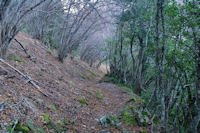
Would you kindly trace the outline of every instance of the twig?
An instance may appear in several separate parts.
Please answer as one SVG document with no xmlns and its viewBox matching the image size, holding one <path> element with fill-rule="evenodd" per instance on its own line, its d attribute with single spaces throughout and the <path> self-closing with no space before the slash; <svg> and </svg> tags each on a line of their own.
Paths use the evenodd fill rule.
<svg viewBox="0 0 200 133">
<path fill-rule="evenodd" d="M 5 104 L 7 101 L 7 99 L 5 100 L 4 101 L 0 103 L 0 112 L 4 110 L 5 106 Z"/>
<path fill-rule="evenodd" d="M 11 133 L 13 133 L 15 128 L 19 121 L 18 119 L 17 119 L 14 124 L 13 129 L 12 127 Z"/>
<path fill-rule="evenodd" d="M 27 58 L 31 58 L 30 54 L 28 52 L 20 42 L 16 39 L 14 39 L 22 48 L 25 53 L 27 56 Z"/>
<path fill-rule="evenodd" d="M 153 121 L 155 117 L 155 116 L 154 114 L 151 120 L 152 125 L 151 126 L 151 133 L 155 132 L 153 131 L 154 129 L 154 122 Z"/>
<path fill-rule="evenodd" d="M 42 91 L 40 87 L 36 84 L 35 80 L 34 80 L 30 77 L 24 74 L 20 71 L 14 67 L 9 64 L 1 58 L 0 57 L 0 62 L 4 63 L 5 64 L 14 70 L 21 75 L 26 79 L 27 79 L 27 82 L 31 84 L 37 89 L 38 89 L 38 91 L 42 93 L 44 95 L 48 97 L 49 97 L 49 95 Z"/>
</svg>

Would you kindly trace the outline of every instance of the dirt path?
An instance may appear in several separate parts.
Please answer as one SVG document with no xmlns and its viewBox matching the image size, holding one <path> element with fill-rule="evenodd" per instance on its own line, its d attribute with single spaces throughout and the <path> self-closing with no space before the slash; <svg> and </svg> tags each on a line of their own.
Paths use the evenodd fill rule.
<svg viewBox="0 0 200 133">
<path fill-rule="evenodd" d="M 75 129 L 77 131 L 90 132 L 98 132 L 106 130 L 107 131 L 112 131 L 119 132 L 115 127 L 109 128 L 106 129 L 99 124 L 99 119 L 107 114 L 119 115 L 120 110 L 122 110 L 126 101 L 128 100 L 127 92 L 126 92 L 120 88 L 115 86 L 115 85 L 107 83 L 101 83 L 99 84 L 87 85 L 87 87 L 86 87 L 88 90 L 93 89 L 97 91 L 103 95 L 103 98 L 101 99 L 97 98 L 96 94 L 92 94 L 95 96 L 93 97 L 88 98 L 88 105 L 83 107 L 82 108 L 79 113 L 77 120 L 77 124 L 76 122 L 72 127 L 72 129 Z M 81 127 L 80 125 L 81 122 Z"/>
</svg>

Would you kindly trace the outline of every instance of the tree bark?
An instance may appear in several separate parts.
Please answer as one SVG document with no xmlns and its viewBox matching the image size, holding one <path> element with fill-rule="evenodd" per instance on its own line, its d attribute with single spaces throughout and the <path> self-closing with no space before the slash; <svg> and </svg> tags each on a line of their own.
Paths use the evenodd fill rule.
<svg viewBox="0 0 200 133">
<path fill-rule="evenodd" d="M 160 14 L 159 16 L 160 12 L 160 0 L 157 0 L 157 4 L 156 19 L 156 39 L 155 37 L 156 43 L 156 50 L 155 65 L 156 72 L 155 79 L 155 88 L 153 93 L 155 94 L 153 94 L 155 98 L 155 101 L 157 101 L 157 93 L 159 84 L 158 83 L 159 66 L 159 26 Z"/>
<path fill-rule="evenodd" d="M 193 119 L 192 123 L 190 125 L 190 130 L 194 133 L 198 133 L 198 127 L 200 123 L 200 38 L 197 42 L 195 41 L 197 44 L 198 51 L 197 55 L 196 66 L 196 84 L 195 82 L 196 86 L 196 114 Z"/>
<path fill-rule="evenodd" d="M 162 29 L 162 44 L 163 42 L 162 46 L 163 44 L 162 49 L 161 63 L 160 67 L 161 66 L 160 80 L 161 84 L 160 85 L 162 94 L 161 95 L 162 110 L 162 114 L 161 119 L 164 123 L 165 121 L 165 93 L 164 78 L 164 70 L 165 54 L 165 44 L 166 46 L 165 41 L 166 38 L 165 33 L 165 26 L 164 11 L 163 7 L 164 1 L 165 0 L 161 0 L 161 4 L 160 6 L 161 10 L 160 8 L 161 13 Z"/>
</svg>

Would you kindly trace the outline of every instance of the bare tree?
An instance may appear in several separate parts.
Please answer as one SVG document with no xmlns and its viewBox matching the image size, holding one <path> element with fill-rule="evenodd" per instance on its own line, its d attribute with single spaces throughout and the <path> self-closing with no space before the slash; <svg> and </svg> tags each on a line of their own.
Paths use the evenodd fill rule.
<svg viewBox="0 0 200 133">
<path fill-rule="evenodd" d="M 1 57 L 5 57 L 7 50 L 8 47 L 10 43 L 17 33 L 22 26 L 22 21 L 24 17 L 34 9 L 42 4 L 46 0 L 42 0 L 36 3 L 35 3 L 30 0 L 20 0 L 22 1 L 17 0 L 14 0 L 10 1 L 2 1 L 1 4 L 2 8 L 1 6 L 1 27 L 0 46 L 1 50 L 0 55 Z"/>
<path fill-rule="evenodd" d="M 5 12 L 11 1 L 12 0 L 2 0 L 0 3 L 0 24 L 1 22 L 4 17 Z"/>
<path fill-rule="evenodd" d="M 77 2 L 71 1 L 67 1 L 65 4 L 67 5 L 65 11 L 64 21 L 65 21 L 62 27 L 63 29 L 61 34 L 59 48 L 59 52 L 58 57 L 61 62 L 63 62 L 63 59 L 71 52 L 79 47 L 80 43 L 87 39 L 95 30 L 95 26 L 96 28 L 98 24 L 98 17 L 99 17 L 97 9 L 98 3 L 98 1 L 94 2 L 88 1 L 81 1 Z"/>
<path fill-rule="evenodd" d="M 62 3 L 61 0 L 47 0 L 43 5 L 36 9 L 38 10 L 32 13 L 28 16 L 26 18 L 27 23 L 26 27 L 31 35 L 35 38 L 42 40 L 43 42 L 47 42 L 47 40 L 50 39 L 46 37 L 50 34 L 58 34 L 56 33 L 60 31 L 59 29 L 60 29 L 59 17 L 63 15 L 64 11 L 64 8 Z M 54 35 L 50 35 L 52 36 Z"/>
</svg>

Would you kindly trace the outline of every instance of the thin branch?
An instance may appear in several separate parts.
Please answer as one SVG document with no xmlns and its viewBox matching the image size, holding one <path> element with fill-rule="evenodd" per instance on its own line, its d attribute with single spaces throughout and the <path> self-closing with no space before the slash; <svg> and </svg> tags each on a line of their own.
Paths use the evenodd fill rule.
<svg viewBox="0 0 200 133">
<path fill-rule="evenodd" d="M 30 54 L 28 52 L 20 42 L 16 39 L 14 39 L 22 48 L 25 53 L 27 56 L 27 58 L 31 58 Z"/>
<path fill-rule="evenodd" d="M 44 96 L 49 97 L 49 94 L 48 94 L 43 91 L 42 90 L 36 83 L 37 82 L 30 77 L 24 74 L 20 71 L 14 67 L 12 66 L 4 60 L 1 58 L 0 57 L 0 62 L 1 62 L 5 64 L 11 68 L 24 77 L 27 81 L 27 83 L 29 83 L 33 85 L 36 89 L 44 95 Z"/>
</svg>

